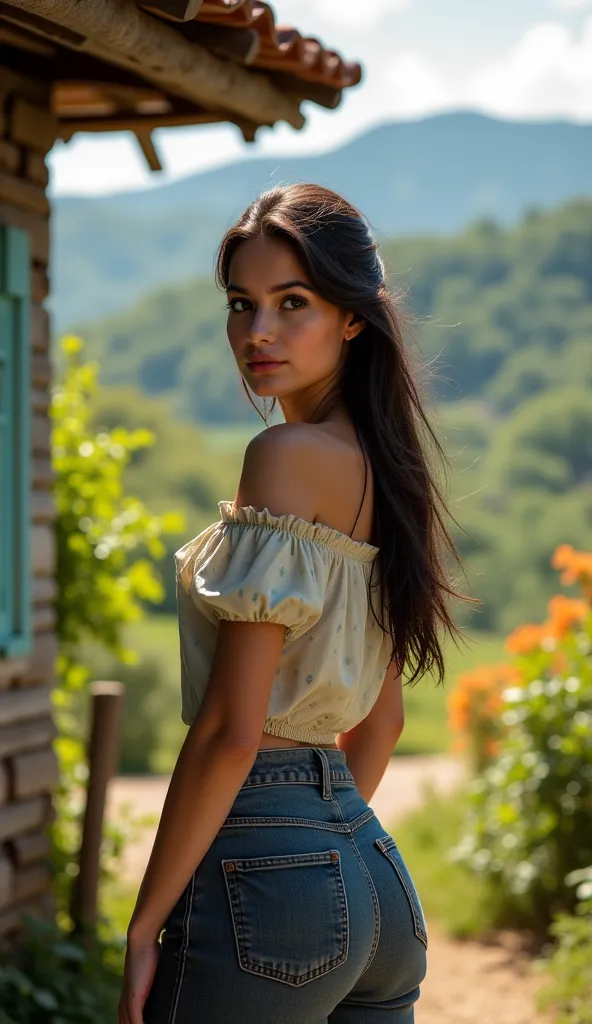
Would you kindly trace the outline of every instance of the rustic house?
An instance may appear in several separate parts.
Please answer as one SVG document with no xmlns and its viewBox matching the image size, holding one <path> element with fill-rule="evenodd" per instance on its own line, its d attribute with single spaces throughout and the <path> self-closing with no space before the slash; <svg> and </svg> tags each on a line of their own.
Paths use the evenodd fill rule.
<svg viewBox="0 0 592 1024">
<path fill-rule="evenodd" d="M 44 829 L 51 815 L 51 793 L 57 781 L 57 765 L 52 749 L 51 682 L 57 650 L 53 604 L 56 594 L 48 407 L 51 378 L 48 313 L 43 305 L 50 287 L 50 206 L 45 191 L 49 179 L 44 159 L 56 139 L 68 140 L 76 131 L 132 131 L 153 171 L 161 167 L 151 134 L 156 127 L 232 122 L 249 142 L 259 127 L 284 120 L 298 130 L 305 122 L 299 106 L 306 99 L 331 109 L 339 104 L 343 90 L 359 82 L 361 68 L 293 28 L 278 27 L 271 7 L 256 0 L 158 0 L 145 4 L 127 0 L 11 0 L 0 6 L 0 936 L 17 928 L 22 911 L 47 912 L 50 878 Z"/>
</svg>

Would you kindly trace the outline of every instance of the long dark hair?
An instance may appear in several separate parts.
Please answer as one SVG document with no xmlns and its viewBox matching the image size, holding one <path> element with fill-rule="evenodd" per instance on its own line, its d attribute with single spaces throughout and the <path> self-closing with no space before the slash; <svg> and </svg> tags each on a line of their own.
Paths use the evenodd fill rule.
<svg viewBox="0 0 592 1024">
<path fill-rule="evenodd" d="M 293 184 L 270 189 L 254 200 L 224 237 L 217 256 L 216 277 L 221 289 L 227 286 L 231 258 L 242 241 L 263 235 L 281 239 L 292 247 L 320 297 L 342 309 L 353 310 L 367 325 L 346 345 L 331 398 L 341 402 L 354 425 L 362 451 L 367 455 L 374 470 L 374 503 L 372 540 L 380 549 L 376 560 L 380 584 L 371 581 L 370 590 L 379 586 L 381 612 L 377 615 L 370 596 L 373 615 L 392 642 L 391 660 L 406 671 L 408 683 L 432 670 L 440 683 L 445 675 L 440 635 L 442 631 L 456 640 L 462 634 L 449 613 L 450 598 L 459 597 L 448 577 L 447 560 L 460 561 L 446 524 L 447 509 L 436 475 L 430 466 L 427 452 L 431 448 L 445 465 L 446 459 L 425 411 L 416 368 L 404 338 L 405 317 L 386 287 L 384 267 L 369 226 L 360 212 L 340 195 L 316 184 Z M 251 403 L 255 405 L 243 379 L 243 385 Z"/>
</svg>

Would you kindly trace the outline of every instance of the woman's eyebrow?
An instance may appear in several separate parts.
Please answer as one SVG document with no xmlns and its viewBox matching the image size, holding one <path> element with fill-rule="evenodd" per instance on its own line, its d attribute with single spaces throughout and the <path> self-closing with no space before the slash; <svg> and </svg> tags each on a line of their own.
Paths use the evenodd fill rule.
<svg viewBox="0 0 592 1024">
<path fill-rule="evenodd" d="M 270 294 L 280 292 L 296 286 L 301 287 L 314 293 L 313 287 L 309 284 L 297 279 L 272 286 L 268 291 Z M 226 288 L 226 292 L 235 291 L 245 295 L 249 294 L 247 289 L 235 283 L 229 282 Z"/>
</svg>

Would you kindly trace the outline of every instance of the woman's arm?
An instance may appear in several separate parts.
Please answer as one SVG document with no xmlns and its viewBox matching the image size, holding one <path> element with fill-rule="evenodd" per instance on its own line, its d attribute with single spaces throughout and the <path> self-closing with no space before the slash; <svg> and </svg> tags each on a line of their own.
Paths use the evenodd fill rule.
<svg viewBox="0 0 592 1024">
<path fill-rule="evenodd" d="M 379 696 L 367 717 L 353 729 L 348 732 L 339 734 L 337 738 L 337 746 L 345 752 L 348 767 L 363 798 L 369 802 L 382 778 L 394 748 L 403 730 L 404 722 L 404 714 L 401 676 L 395 664 L 391 663 L 385 675 Z"/>
<path fill-rule="evenodd" d="M 153 848 L 128 930 L 130 941 L 147 941 L 157 938 L 169 914 L 219 831 L 255 759 L 266 716 L 271 688 L 285 633 L 285 626 L 271 623 L 235 622 L 222 621 L 210 678 L 203 704 L 185 739 L 171 779 Z"/>
</svg>

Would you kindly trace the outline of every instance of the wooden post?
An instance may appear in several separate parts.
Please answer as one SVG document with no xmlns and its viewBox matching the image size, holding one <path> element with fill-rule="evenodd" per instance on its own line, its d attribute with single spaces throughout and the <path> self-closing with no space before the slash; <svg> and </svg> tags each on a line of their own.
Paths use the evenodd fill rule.
<svg viewBox="0 0 592 1024">
<path fill-rule="evenodd" d="M 102 838 L 104 809 L 108 782 L 116 771 L 119 745 L 119 737 L 124 688 L 122 683 L 114 681 L 102 681 L 91 684 L 90 689 L 92 697 L 92 723 L 88 757 L 89 771 L 87 795 L 79 860 L 79 872 L 73 891 L 71 907 L 71 916 L 79 930 L 92 930 L 96 927 L 101 843 Z"/>
</svg>

